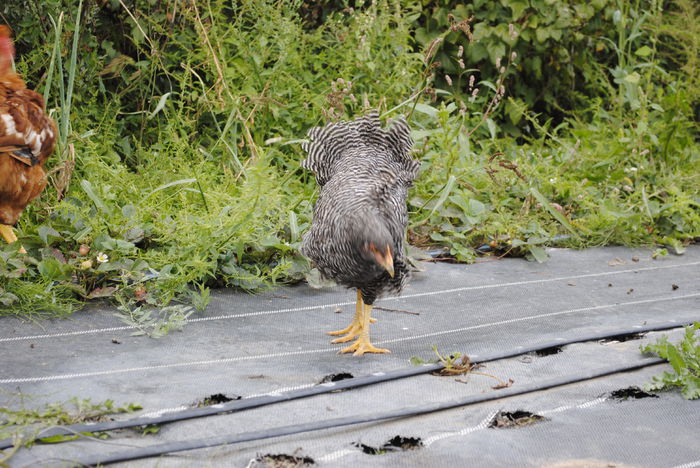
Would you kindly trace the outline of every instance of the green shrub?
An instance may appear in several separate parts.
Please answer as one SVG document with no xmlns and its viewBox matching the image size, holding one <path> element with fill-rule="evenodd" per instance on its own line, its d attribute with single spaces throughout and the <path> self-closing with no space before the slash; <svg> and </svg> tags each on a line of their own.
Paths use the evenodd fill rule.
<svg viewBox="0 0 700 468">
<path fill-rule="evenodd" d="M 14 0 L 0 5 L 0 16 L 11 24 L 17 36 L 17 69 L 48 98 L 47 109 L 59 123 L 60 143 L 50 165 L 50 187 L 20 218 L 20 240 L 30 253 L 21 256 L 16 245 L 0 246 L 0 301 L 3 313 L 32 317 L 69 314 L 87 300 L 108 296 L 119 304 L 128 323 L 138 323 L 145 333 L 160 334 L 187 320 L 182 308 L 169 309 L 179 322 L 171 327 L 149 309 L 177 301 L 204 307 L 212 287 L 237 287 L 251 292 L 275 283 L 303 280 L 309 266 L 297 251 L 301 237 L 309 224 L 316 187 L 312 176 L 298 165 L 303 156 L 298 144 L 309 127 L 377 108 L 388 117 L 408 114 L 423 169 L 409 199 L 409 240 L 416 245 L 445 247 L 450 255 L 464 262 L 485 254 L 519 255 L 543 262 L 548 244 L 578 247 L 610 244 L 670 246 L 679 252 L 700 233 L 697 52 L 699 32 L 692 18 L 698 8 L 688 0 L 674 0 L 665 12 L 658 3 L 603 0 L 591 3 L 501 0 L 454 6 L 455 2 L 433 1 L 420 5 L 394 0 L 368 2 L 187 1 L 183 2 L 47 0 L 39 11 L 35 1 Z"/>
</svg>

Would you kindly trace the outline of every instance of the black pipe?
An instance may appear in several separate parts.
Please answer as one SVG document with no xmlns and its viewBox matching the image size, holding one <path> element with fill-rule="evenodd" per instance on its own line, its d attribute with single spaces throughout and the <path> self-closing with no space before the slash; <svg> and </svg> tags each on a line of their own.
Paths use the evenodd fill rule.
<svg viewBox="0 0 700 468">
<path fill-rule="evenodd" d="M 266 439 L 320 430 L 373 422 L 417 416 L 445 410 L 549 389 L 618 373 L 631 371 L 663 363 L 666 361 L 659 358 L 648 358 L 633 365 L 609 367 L 602 370 L 588 372 L 574 377 L 560 378 L 514 388 L 512 387 L 492 393 L 472 395 L 463 399 L 412 408 L 405 408 L 372 415 L 352 416 L 292 425 L 263 430 L 230 435 L 216 436 L 193 440 L 177 441 L 103 455 L 97 454 L 74 460 L 63 460 L 81 466 L 93 466 L 146 458 L 171 453 Z"/>
<path fill-rule="evenodd" d="M 126 420 L 73 425 L 51 428 L 32 435 L 36 439 L 60 435 L 70 435 L 89 432 L 102 432 L 119 429 L 137 427 L 154 424 L 162 424 L 255 408 L 292 400 L 396 380 L 437 371 L 443 368 L 442 363 L 430 363 L 419 366 L 414 366 L 384 373 L 380 375 L 370 375 L 312 386 L 307 388 L 285 392 L 274 396 L 268 395 L 238 400 L 216 405 L 173 412 L 154 417 L 138 417 Z M 667 322 L 660 324 L 589 335 L 562 341 L 553 341 L 524 348 L 495 353 L 473 360 L 475 364 L 509 358 L 553 347 L 589 341 L 594 341 L 624 335 L 666 330 L 685 326 L 690 323 Z M 0 449 L 13 447 L 13 440 L 9 438 L 0 440 Z"/>
</svg>

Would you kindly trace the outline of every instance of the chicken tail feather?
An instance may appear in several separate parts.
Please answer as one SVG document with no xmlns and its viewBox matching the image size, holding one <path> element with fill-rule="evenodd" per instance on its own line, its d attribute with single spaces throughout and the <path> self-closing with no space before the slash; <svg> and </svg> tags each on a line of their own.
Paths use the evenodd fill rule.
<svg viewBox="0 0 700 468">
<path fill-rule="evenodd" d="M 307 134 L 310 141 L 303 143 L 302 147 L 308 154 L 307 158 L 302 162 L 301 166 L 314 172 L 319 185 L 324 185 L 333 175 L 335 163 L 348 151 L 354 149 L 373 147 L 383 152 L 387 152 L 391 155 L 391 159 L 401 164 L 410 175 L 411 180 L 417 172 L 419 163 L 411 158 L 409 154 L 413 142 L 410 136 L 410 129 L 403 118 L 395 119 L 386 131 L 381 128 L 378 112 L 374 111 L 353 121 L 343 121 L 329 124 L 324 127 L 315 127 L 310 129 Z"/>
</svg>

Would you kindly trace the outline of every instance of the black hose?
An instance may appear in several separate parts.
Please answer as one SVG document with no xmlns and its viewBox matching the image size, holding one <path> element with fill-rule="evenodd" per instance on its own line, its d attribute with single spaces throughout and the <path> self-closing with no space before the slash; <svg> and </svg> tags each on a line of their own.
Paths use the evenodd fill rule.
<svg viewBox="0 0 700 468">
<path fill-rule="evenodd" d="M 171 453 L 266 439 L 320 430 L 373 422 L 417 416 L 449 409 L 540 391 L 623 372 L 631 371 L 664 363 L 665 360 L 658 358 L 648 358 L 631 365 L 609 367 L 601 370 L 593 371 L 573 377 L 559 378 L 514 388 L 512 387 L 497 392 L 473 395 L 458 400 L 417 407 L 400 409 L 377 414 L 361 416 L 352 416 L 292 425 L 263 430 L 230 435 L 216 436 L 193 440 L 177 441 L 103 455 L 97 454 L 74 460 L 64 460 L 82 466 L 93 466 L 146 458 Z"/>
<path fill-rule="evenodd" d="M 70 435 L 89 432 L 102 432 L 119 429 L 174 422 L 255 408 L 292 400 L 396 380 L 437 371 L 445 367 L 440 363 L 428 363 L 423 365 L 409 367 L 376 375 L 369 375 L 317 385 L 272 396 L 268 395 L 238 400 L 206 407 L 194 408 L 168 413 L 153 417 L 138 417 L 126 420 L 72 425 L 47 429 L 33 436 L 38 439 L 60 435 Z M 475 364 L 509 358 L 549 348 L 583 342 L 612 338 L 618 336 L 666 330 L 685 326 L 690 323 L 680 323 L 673 321 L 644 327 L 625 329 L 562 340 L 555 340 L 532 346 L 489 354 L 473 360 Z M 13 447 L 13 440 L 9 438 L 0 440 L 0 449 Z"/>
</svg>

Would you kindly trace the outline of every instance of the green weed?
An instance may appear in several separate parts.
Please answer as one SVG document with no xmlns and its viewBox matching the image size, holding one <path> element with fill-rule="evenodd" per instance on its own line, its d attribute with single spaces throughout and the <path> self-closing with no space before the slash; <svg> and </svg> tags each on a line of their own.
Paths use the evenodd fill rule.
<svg viewBox="0 0 700 468">
<path fill-rule="evenodd" d="M 78 438 L 82 435 L 62 436 L 40 437 L 41 431 L 51 427 L 99 421 L 105 420 L 107 416 L 123 413 L 132 413 L 141 409 L 140 405 L 131 402 L 124 406 L 116 406 L 112 400 L 107 400 L 97 403 L 93 403 L 88 399 L 80 399 L 74 398 L 66 402 L 45 404 L 43 408 L 35 409 L 22 408 L 18 409 L 11 409 L 7 407 L 0 407 L 0 439 L 13 438 L 15 451 L 19 446 L 29 446 L 37 442 L 46 443 L 57 443 Z M 0 456 L 0 463 L 6 461 L 14 452 L 4 454 L 4 459 Z M 85 432 L 82 436 L 100 437 L 102 435 Z"/>
<path fill-rule="evenodd" d="M 0 18 L 12 25 L 17 37 L 18 71 L 47 96 L 47 108 L 60 125 L 59 146 L 50 166 L 50 187 L 20 218 L 19 235 L 29 254 L 20 256 L 15 246 L 0 246 L 0 314 L 32 319 L 68 315 L 90 300 L 105 298 L 120 306 L 120 317 L 146 334 L 159 335 L 186 322 L 189 304 L 202 311 L 213 288 L 232 287 L 253 292 L 278 284 L 314 278 L 298 250 L 302 235 L 309 226 L 316 187 L 312 176 L 298 167 L 303 155 L 298 144 L 309 127 L 377 108 L 386 116 L 409 115 L 422 170 L 409 199 L 410 219 L 409 240 L 418 247 L 444 246 L 451 257 L 468 263 L 483 255 L 514 255 L 545 262 L 547 246 L 656 245 L 679 253 L 700 234 L 697 66 L 697 29 L 691 20 L 694 5 L 676 0 L 668 15 L 655 3 L 605 0 L 583 7 L 561 5 L 568 12 L 563 23 L 549 17 L 551 9 L 537 1 L 524 10 L 516 0 L 501 0 L 492 14 L 480 7 L 462 11 L 427 2 L 422 9 L 393 0 L 345 6 L 266 1 L 150 2 L 146 0 L 83 3 L 79 0 L 47 0 L 40 11 L 33 0 L 16 0 L 0 7 Z"/>
<path fill-rule="evenodd" d="M 700 327 L 700 322 L 695 322 L 694 324 L 686 327 L 684 337 L 679 343 L 673 344 L 669 342 L 667 336 L 662 336 L 655 344 L 651 344 L 641 347 L 642 353 L 653 353 L 668 361 L 673 368 L 673 372 L 665 372 L 661 375 L 653 377 L 652 381 L 643 388 L 648 391 L 669 390 L 673 388 L 679 388 L 683 397 L 687 399 L 695 399 L 700 398 L 700 335 L 698 331 Z"/>
</svg>

